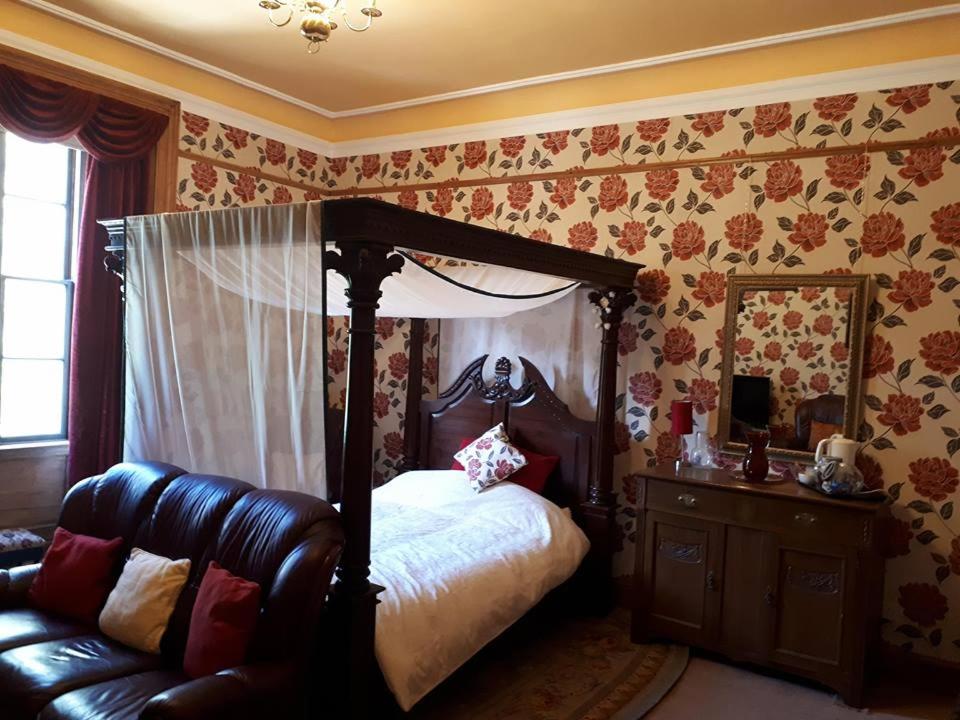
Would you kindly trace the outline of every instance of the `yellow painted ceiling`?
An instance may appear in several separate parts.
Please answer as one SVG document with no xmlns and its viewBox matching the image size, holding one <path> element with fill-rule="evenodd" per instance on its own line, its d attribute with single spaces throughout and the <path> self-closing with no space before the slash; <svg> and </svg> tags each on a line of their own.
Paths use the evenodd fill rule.
<svg viewBox="0 0 960 720">
<path fill-rule="evenodd" d="M 339 112 L 544 75 L 646 58 L 952 3 L 948 0 L 717 0 L 401 0 L 378 0 L 384 15 L 368 33 L 353 33 L 341 26 L 317 55 L 308 55 L 294 25 L 279 29 L 272 27 L 255 0 L 58 0 L 49 3 L 200 60 L 318 107 Z"/>
</svg>

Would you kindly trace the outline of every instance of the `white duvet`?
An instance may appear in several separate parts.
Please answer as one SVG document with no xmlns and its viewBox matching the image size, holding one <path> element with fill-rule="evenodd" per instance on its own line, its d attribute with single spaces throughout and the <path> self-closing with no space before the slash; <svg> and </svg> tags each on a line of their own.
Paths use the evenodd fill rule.
<svg viewBox="0 0 960 720">
<path fill-rule="evenodd" d="M 587 538 L 571 519 L 569 512 L 521 486 L 504 481 L 477 494 L 469 487 L 463 471 L 420 471 L 405 473 L 373 492 L 371 581 L 385 586 L 377 613 L 376 654 L 386 681 L 403 710 L 407 710 L 485 645 L 522 616 L 548 592 L 573 575 L 588 549 Z"/>
</svg>

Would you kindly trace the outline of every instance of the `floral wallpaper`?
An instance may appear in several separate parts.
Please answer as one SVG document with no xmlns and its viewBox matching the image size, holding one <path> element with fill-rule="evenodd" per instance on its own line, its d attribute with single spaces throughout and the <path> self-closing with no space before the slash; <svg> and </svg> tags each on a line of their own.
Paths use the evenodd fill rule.
<svg viewBox="0 0 960 720">
<path fill-rule="evenodd" d="M 182 112 L 177 196 L 179 209 L 184 211 L 309 201 L 321 199 L 320 191 L 260 178 L 260 172 L 301 185 L 323 185 L 330 174 L 325 160 L 314 152 L 298 148 L 188 112 Z M 378 336 L 376 350 L 378 369 L 374 411 L 375 423 L 375 480 L 379 483 L 391 478 L 401 457 L 410 336 L 408 319 L 379 318 L 377 326 Z M 331 405 L 342 408 L 346 382 L 347 339 L 349 327 L 346 317 L 334 317 L 328 321 L 328 368 L 331 381 L 329 396 Z M 437 382 L 439 323 L 429 322 L 425 334 L 424 359 L 424 395 L 435 394 Z M 223 165 L 243 167 L 244 171 Z"/>
<path fill-rule="evenodd" d="M 768 377 L 771 381 L 770 420 L 771 444 L 781 447 L 793 447 L 791 442 L 795 440 L 795 409 L 801 401 L 827 394 L 845 395 L 849 368 L 849 346 L 847 339 L 849 289 L 829 289 L 807 285 L 796 291 L 747 291 L 741 297 L 743 308 L 738 318 L 734 349 L 735 355 L 734 374 Z"/>
<path fill-rule="evenodd" d="M 666 416 L 671 399 L 693 399 L 701 428 L 715 429 L 726 275 L 730 273 L 855 272 L 874 276 L 874 296 L 869 311 L 861 465 L 870 486 L 887 488 L 894 518 L 884 530 L 887 561 L 884 637 L 890 642 L 929 656 L 960 662 L 960 521 L 953 515 L 960 488 L 960 254 L 960 151 L 956 145 L 861 153 L 843 151 L 849 144 L 960 137 L 960 84 L 942 83 L 700 113 L 693 115 L 415 149 L 377 155 L 327 159 L 313 169 L 322 187 L 359 187 L 407 207 L 575 248 L 645 262 L 637 305 L 621 331 L 622 415 L 618 421 L 618 485 L 624 546 L 617 565 L 625 575 L 633 565 L 635 479 L 638 468 L 669 458 L 676 452 Z M 678 168 L 654 168 L 644 173 L 580 175 L 576 172 L 628 163 L 722 158 L 729 161 Z M 837 150 L 827 157 L 785 157 L 776 153 L 818 147 Z M 518 177 L 560 170 L 575 171 L 559 179 Z M 419 190 L 417 183 L 460 182 Z M 767 153 L 762 160 L 737 159 L 747 153 Z M 814 357 L 829 361 L 827 343 Z M 295 158 L 289 172 L 302 168 Z"/>
</svg>

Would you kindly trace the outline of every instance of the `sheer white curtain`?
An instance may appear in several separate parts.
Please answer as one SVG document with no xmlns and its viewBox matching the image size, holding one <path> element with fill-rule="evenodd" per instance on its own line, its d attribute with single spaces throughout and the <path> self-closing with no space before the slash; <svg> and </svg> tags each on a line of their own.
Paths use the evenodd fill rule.
<svg viewBox="0 0 960 720">
<path fill-rule="evenodd" d="M 321 295 L 322 247 L 319 235 L 321 204 L 145 216 L 126 220 L 126 378 L 124 456 L 127 460 L 152 459 L 175 463 L 193 472 L 229 475 L 266 488 L 296 490 L 326 497 L 324 434 L 324 316 L 304 309 L 306 297 Z M 267 302 L 258 290 L 266 281 L 272 289 Z"/>
<path fill-rule="evenodd" d="M 574 414 L 585 419 L 594 419 L 599 375 L 600 346 L 602 335 L 584 289 L 579 289 L 547 305 L 511 315 L 508 321 L 493 319 L 459 319 L 442 321 L 440 333 L 440 390 L 447 389 L 469 362 L 486 353 L 490 355 L 484 370 L 486 378 L 492 380 L 495 360 L 502 355 L 510 358 L 513 364 L 513 384 L 518 387 L 521 370 L 518 355 L 524 356 L 540 369 L 545 379 L 560 399 L 567 403 Z"/>
</svg>

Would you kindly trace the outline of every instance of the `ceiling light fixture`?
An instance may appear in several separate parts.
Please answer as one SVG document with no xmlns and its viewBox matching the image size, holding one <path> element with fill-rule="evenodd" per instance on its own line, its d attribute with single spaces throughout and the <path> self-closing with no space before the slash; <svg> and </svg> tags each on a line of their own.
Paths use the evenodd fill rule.
<svg viewBox="0 0 960 720">
<path fill-rule="evenodd" d="M 330 0 L 323 2 L 316 0 L 260 0 L 259 6 L 268 11 L 270 23 L 278 27 L 283 27 L 289 24 L 297 12 L 300 16 L 300 33 L 308 42 L 307 51 L 312 54 L 318 52 L 321 44 L 329 39 L 330 34 L 339 26 L 333 18 L 338 17 L 348 28 L 356 32 L 362 32 L 370 28 L 374 19 L 382 16 L 382 12 L 376 7 L 377 0 L 366 0 L 367 4 L 359 9 L 360 14 L 365 17 L 365 21 L 356 26 L 349 19 L 349 0 Z"/>
</svg>

